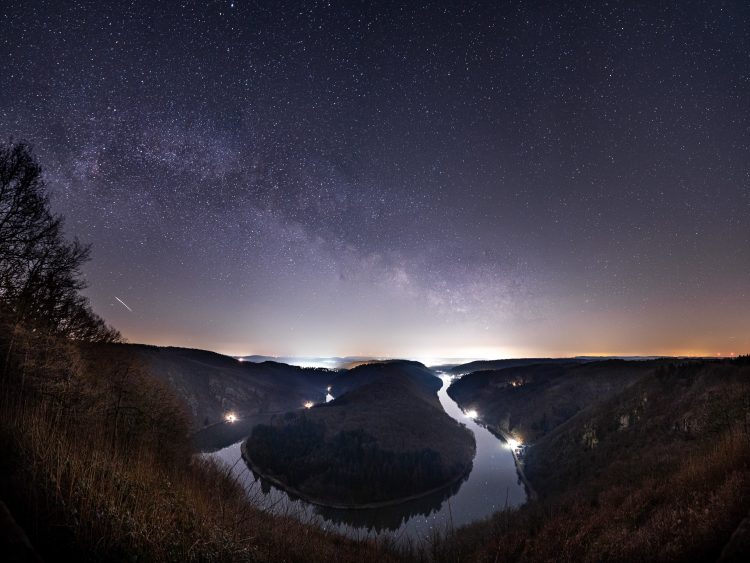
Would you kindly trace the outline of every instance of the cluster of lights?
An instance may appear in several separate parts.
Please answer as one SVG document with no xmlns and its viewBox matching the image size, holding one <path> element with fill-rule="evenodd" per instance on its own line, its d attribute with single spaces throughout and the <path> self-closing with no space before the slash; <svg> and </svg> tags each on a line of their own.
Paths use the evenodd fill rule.
<svg viewBox="0 0 750 563">
<path fill-rule="evenodd" d="M 464 415 L 468 418 L 473 420 L 479 417 L 478 413 L 475 409 L 471 409 L 466 411 L 465 410 Z"/>
<path fill-rule="evenodd" d="M 304 403 L 304 407 L 307 409 L 309 409 L 313 407 L 314 406 L 314 402 L 312 401 L 307 401 Z"/>
<path fill-rule="evenodd" d="M 237 421 L 238 420 L 238 416 L 234 412 L 230 412 L 225 415 L 225 421 L 229 423 L 233 423 Z"/>
</svg>

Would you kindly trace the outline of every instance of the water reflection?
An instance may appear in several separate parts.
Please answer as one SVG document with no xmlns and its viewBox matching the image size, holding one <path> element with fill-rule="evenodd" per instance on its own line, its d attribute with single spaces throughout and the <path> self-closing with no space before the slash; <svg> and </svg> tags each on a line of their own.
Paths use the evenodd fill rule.
<svg viewBox="0 0 750 563">
<path fill-rule="evenodd" d="M 455 495 L 469 476 L 469 471 L 463 478 L 453 484 L 425 496 L 395 505 L 368 510 L 351 510 L 316 507 L 314 511 L 326 520 L 338 525 L 343 525 L 356 528 L 362 528 L 380 533 L 387 531 L 395 532 L 401 529 L 407 521 L 419 516 L 427 517 L 431 514 L 438 512 L 449 498 Z"/>
</svg>

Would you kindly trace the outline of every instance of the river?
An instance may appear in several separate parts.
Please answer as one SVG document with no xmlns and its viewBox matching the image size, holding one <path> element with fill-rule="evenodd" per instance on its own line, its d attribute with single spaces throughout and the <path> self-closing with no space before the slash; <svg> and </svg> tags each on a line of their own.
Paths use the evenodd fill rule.
<svg viewBox="0 0 750 563">
<path fill-rule="evenodd" d="M 327 529 L 333 529 L 348 536 L 358 538 L 387 534 L 397 541 L 418 542 L 427 539 L 433 532 L 441 532 L 485 518 L 498 510 L 523 504 L 526 499 L 526 492 L 518 477 L 513 456 L 507 445 L 463 412 L 446 392 L 451 380 L 446 374 L 439 374 L 444 383 L 437 395 L 446 413 L 466 426 L 474 433 L 477 448 L 471 471 L 465 479 L 443 490 L 421 498 L 396 505 L 377 509 L 343 510 L 319 507 L 298 499 L 291 498 L 287 493 L 255 477 L 242 460 L 240 449 L 241 441 L 207 455 L 216 458 L 229 465 L 237 478 L 243 485 L 252 501 L 263 509 L 276 513 L 289 514 Z"/>
</svg>

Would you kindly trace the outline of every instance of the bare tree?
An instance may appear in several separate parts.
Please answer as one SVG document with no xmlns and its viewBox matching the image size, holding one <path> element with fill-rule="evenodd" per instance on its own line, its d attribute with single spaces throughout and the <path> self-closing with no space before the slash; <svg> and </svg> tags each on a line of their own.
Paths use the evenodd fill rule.
<svg viewBox="0 0 750 563">
<path fill-rule="evenodd" d="M 89 342 L 113 342 L 121 339 L 119 334 L 92 311 L 87 299 L 80 292 L 85 288 L 81 268 L 89 258 L 89 247 L 76 240 L 68 241 L 63 234 L 63 219 L 52 213 L 41 168 L 27 143 L 10 141 L 0 144 L 0 326 L 1 330 L 0 343 L 5 350 L 3 374 L 7 372 L 16 339 L 21 329 L 28 338 L 54 336 Z"/>
</svg>

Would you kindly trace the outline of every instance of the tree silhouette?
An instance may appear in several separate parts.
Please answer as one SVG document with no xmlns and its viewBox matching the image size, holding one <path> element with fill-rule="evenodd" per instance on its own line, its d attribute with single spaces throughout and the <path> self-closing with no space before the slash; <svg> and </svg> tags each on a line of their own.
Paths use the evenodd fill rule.
<svg viewBox="0 0 750 563">
<path fill-rule="evenodd" d="M 76 240 L 69 241 L 64 238 L 62 217 L 51 213 L 49 199 L 41 168 L 27 143 L 10 141 L 0 144 L 0 321 L 5 337 L 1 343 L 5 351 L 3 372 L 5 373 L 19 334 L 23 333 L 30 339 L 58 336 L 77 341 L 100 342 L 113 342 L 121 340 L 120 334 L 92 311 L 87 298 L 80 293 L 86 285 L 82 278 L 81 267 L 89 258 L 89 247 Z"/>
</svg>

